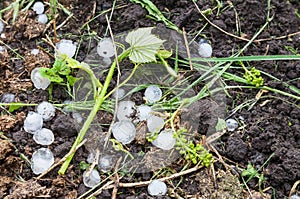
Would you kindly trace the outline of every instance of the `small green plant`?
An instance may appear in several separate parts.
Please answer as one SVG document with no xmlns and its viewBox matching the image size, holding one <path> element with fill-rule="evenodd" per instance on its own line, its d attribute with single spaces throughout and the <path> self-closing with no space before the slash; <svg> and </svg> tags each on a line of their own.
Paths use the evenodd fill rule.
<svg viewBox="0 0 300 199">
<path fill-rule="evenodd" d="M 250 180 L 254 178 L 258 178 L 258 181 L 259 191 L 262 192 L 262 185 L 265 179 L 263 174 L 260 174 L 257 169 L 255 169 L 250 163 L 247 165 L 247 169 L 243 170 L 241 174 L 243 181 L 245 184 L 250 181 Z M 247 177 L 247 180 L 245 181 L 244 177 Z"/>
<path fill-rule="evenodd" d="M 209 167 L 213 161 L 213 157 L 211 153 L 210 153 L 200 144 L 199 143 L 195 144 L 192 141 L 188 140 L 184 134 L 185 132 L 186 134 L 187 130 L 183 128 L 182 128 L 177 131 L 173 135 L 176 140 L 176 149 L 179 150 L 180 154 L 182 154 L 186 160 L 188 160 L 192 161 L 193 164 L 198 164 L 196 163 L 201 162 L 200 164 L 203 166 Z"/>
<path fill-rule="evenodd" d="M 115 59 L 111 65 L 103 85 L 99 81 L 95 76 L 93 72 L 87 64 L 81 63 L 71 58 L 66 58 L 67 65 L 71 68 L 78 68 L 83 70 L 87 72 L 90 76 L 91 81 L 93 86 L 94 96 L 94 105 L 91 111 L 81 129 L 77 137 L 70 150 L 70 151 L 74 151 L 79 144 L 81 143 L 93 120 L 101 106 L 104 102 L 107 97 L 107 91 L 113 76 L 118 63 L 128 57 L 137 67 L 141 63 L 156 62 L 156 55 L 164 41 L 150 33 L 153 28 L 149 28 L 141 28 L 128 33 L 125 39 L 125 41 L 131 46 L 126 49 Z M 68 167 L 75 153 L 70 154 L 59 170 L 59 174 L 64 174 Z"/>
<path fill-rule="evenodd" d="M 254 67 L 251 68 L 250 71 L 246 68 L 242 62 L 240 62 L 240 64 L 243 68 L 245 72 L 246 73 L 242 76 L 246 79 L 247 82 L 256 87 L 258 87 L 263 86 L 264 82 L 264 80 L 261 76 L 261 72 L 257 69 Z"/>
<path fill-rule="evenodd" d="M 40 71 L 41 75 L 44 77 L 48 78 L 51 82 L 60 84 L 61 85 L 73 86 L 77 80 L 78 79 L 71 74 L 72 73 L 71 69 L 67 64 L 67 60 L 66 62 L 67 56 L 65 55 L 59 55 L 59 56 L 55 61 L 52 68 L 41 68 Z"/>
</svg>

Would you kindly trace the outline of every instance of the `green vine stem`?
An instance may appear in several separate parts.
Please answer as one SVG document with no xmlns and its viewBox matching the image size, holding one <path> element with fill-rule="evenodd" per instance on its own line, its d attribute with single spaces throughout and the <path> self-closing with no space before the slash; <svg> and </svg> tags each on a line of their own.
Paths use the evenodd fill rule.
<svg viewBox="0 0 300 199">
<path fill-rule="evenodd" d="M 115 69 L 117 65 L 117 60 L 114 60 L 114 61 L 111 66 L 103 86 L 102 88 L 98 83 L 98 89 L 97 94 L 95 99 L 95 103 L 92 110 L 91 111 L 82 127 L 77 137 L 70 150 L 71 151 L 73 150 L 80 144 L 89 128 L 93 120 L 105 99 L 105 96 L 107 92 L 107 90 L 112 79 L 114 72 Z M 75 153 L 76 152 L 74 152 L 66 158 L 65 162 L 62 165 L 58 172 L 62 176 L 66 171 Z M 124 58 L 128 56 L 130 52 L 129 50 L 125 50 L 118 58 L 118 61 L 121 62 Z"/>
</svg>

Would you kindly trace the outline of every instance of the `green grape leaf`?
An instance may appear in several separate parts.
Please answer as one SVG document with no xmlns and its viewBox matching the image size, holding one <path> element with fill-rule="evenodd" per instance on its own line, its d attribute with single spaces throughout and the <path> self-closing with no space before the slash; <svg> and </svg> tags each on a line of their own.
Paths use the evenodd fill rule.
<svg viewBox="0 0 300 199">
<path fill-rule="evenodd" d="M 148 28 L 140 28 L 129 33 L 126 37 L 125 41 L 130 44 L 130 48 L 131 48 L 129 56 L 129 59 L 135 63 L 146 63 L 156 61 L 156 57 L 155 56 L 157 53 L 160 47 L 164 41 L 155 36 L 155 35 L 151 34 L 151 30 L 154 28 L 152 27 Z"/>
</svg>

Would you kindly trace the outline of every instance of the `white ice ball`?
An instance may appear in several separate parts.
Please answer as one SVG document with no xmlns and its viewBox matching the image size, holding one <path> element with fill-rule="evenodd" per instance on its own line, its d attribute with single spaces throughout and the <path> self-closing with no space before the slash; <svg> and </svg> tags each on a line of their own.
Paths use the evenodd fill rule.
<svg viewBox="0 0 300 199">
<path fill-rule="evenodd" d="M 32 8 L 34 12 L 35 10 L 36 14 L 42 14 L 44 11 L 44 4 L 41 2 L 35 2 Z"/>
<path fill-rule="evenodd" d="M 106 38 L 102 39 L 98 44 L 97 47 L 97 51 L 98 55 L 102 57 L 107 58 L 114 56 L 115 52 L 114 50 L 114 46 L 112 40 L 108 38 Z"/>
<path fill-rule="evenodd" d="M 148 193 L 152 196 L 162 196 L 166 194 L 167 192 L 167 187 L 165 183 L 159 180 L 153 180 L 148 186 Z"/>
<path fill-rule="evenodd" d="M 74 41 L 63 39 L 61 41 L 56 44 L 56 48 L 59 54 L 64 54 L 71 58 L 75 55 L 76 51 L 76 44 L 72 42 Z M 56 56 L 57 56 L 56 52 L 55 55 Z"/>
<path fill-rule="evenodd" d="M 208 58 L 211 57 L 212 53 L 212 46 L 208 43 L 200 43 L 198 48 L 198 52 L 200 56 L 204 58 Z"/>
<path fill-rule="evenodd" d="M 31 111 L 29 111 L 25 120 L 24 121 L 24 129 L 26 132 L 34 134 L 37 131 L 41 129 L 42 129 L 43 123 L 43 119 L 41 115 L 35 112 Z"/>
<path fill-rule="evenodd" d="M 135 136 L 136 132 L 135 126 L 130 121 L 124 120 L 125 121 L 120 121 L 115 123 L 112 127 L 112 131 L 114 138 L 123 144 L 128 144 L 133 141 Z"/>
<path fill-rule="evenodd" d="M 50 85 L 51 81 L 49 79 L 42 76 L 39 71 L 40 68 L 36 68 L 32 70 L 31 75 L 31 80 L 33 83 L 35 88 L 44 90 Z"/>
<path fill-rule="evenodd" d="M 44 121 L 48 121 L 52 119 L 55 115 L 55 108 L 51 103 L 44 101 L 45 102 L 41 102 L 37 107 L 37 113 L 41 115 Z"/>
</svg>

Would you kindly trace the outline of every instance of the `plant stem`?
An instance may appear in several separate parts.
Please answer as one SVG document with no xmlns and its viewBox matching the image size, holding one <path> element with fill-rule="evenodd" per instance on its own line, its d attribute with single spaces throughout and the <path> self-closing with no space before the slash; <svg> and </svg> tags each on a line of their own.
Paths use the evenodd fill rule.
<svg viewBox="0 0 300 199">
<path fill-rule="evenodd" d="M 95 103 L 92 109 L 78 135 L 70 150 L 71 151 L 73 150 L 80 144 L 89 128 L 102 104 L 104 102 L 106 93 L 113 76 L 115 68 L 116 68 L 117 64 L 117 60 L 114 60 L 114 61 L 111 66 L 103 86 L 104 87 L 100 88 L 98 86 L 98 93 L 95 99 Z M 66 171 L 75 153 L 75 152 L 68 156 L 58 172 L 62 176 Z M 130 51 L 126 49 L 118 58 L 119 62 L 123 60 L 128 55 Z"/>
</svg>

